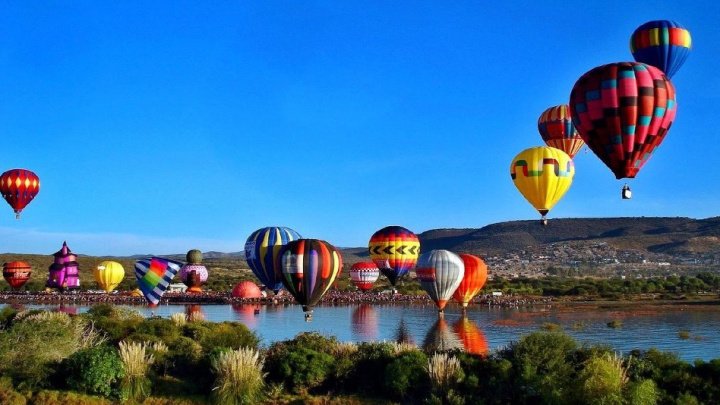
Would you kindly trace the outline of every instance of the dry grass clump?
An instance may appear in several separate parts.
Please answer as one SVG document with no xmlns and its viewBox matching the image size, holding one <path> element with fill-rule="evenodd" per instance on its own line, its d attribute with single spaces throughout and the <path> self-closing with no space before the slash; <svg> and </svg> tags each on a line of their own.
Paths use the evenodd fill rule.
<svg viewBox="0 0 720 405">
<path fill-rule="evenodd" d="M 125 374 L 121 384 L 121 388 L 126 397 L 132 399 L 146 398 L 149 394 L 149 385 L 146 377 L 149 367 L 153 362 L 154 358 L 152 354 L 148 353 L 148 347 L 146 343 L 130 342 L 130 343 L 122 341 L 119 345 L 119 353 L 122 361 Z"/>
<path fill-rule="evenodd" d="M 358 344 L 351 342 L 339 342 L 332 348 L 332 355 L 337 358 L 338 357 L 346 357 L 352 355 L 358 351 Z"/>
<path fill-rule="evenodd" d="M 450 388 L 453 384 L 457 383 L 462 371 L 460 363 L 458 359 L 445 353 L 435 353 L 429 358 L 427 368 L 431 383 L 434 389 L 441 392 Z"/>
<path fill-rule="evenodd" d="M 212 369 L 216 375 L 215 390 L 215 399 L 218 404 L 254 404 L 259 401 L 264 384 L 264 375 L 262 371 L 264 362 L 257 350 L 250 348 L 243 348 L 222 353 L 212 361 Z"/>
<path fill-rule="evenodd" d="M 190 313 L 187 317 L 187 321 L 190 322 L 201 322 L 205 320 L 205 316 L 202 312 L 198 311 L 195 311 Z"/>
<path fill-rule="evenodd" d="M 418 346 L 412 343 L 402 342 L 391 342 L 395 355 L 402 354 L 400 353 L 410 352 L 418 350 Z"/>
<path fill-rule="evenodd" d="M 170 316 L 170 318 L 172 321 L 176 326 L 180 327 L 184 326 L 187 322 L 187 316 L 183 313 L 175 313 Z"/>
<path fill-rule="evenodd" d="M 28 322 L 49 322 L 58 323 L 64 325 L 68 325 L 73 321 L 68 314 L 64 312 L 60 312 L 42 311 L 42 312 L 26 315 L 26 313 L 21 316 L 22 312 L 16 316 L 16 321 L 18 318 Z"/>
</svg>

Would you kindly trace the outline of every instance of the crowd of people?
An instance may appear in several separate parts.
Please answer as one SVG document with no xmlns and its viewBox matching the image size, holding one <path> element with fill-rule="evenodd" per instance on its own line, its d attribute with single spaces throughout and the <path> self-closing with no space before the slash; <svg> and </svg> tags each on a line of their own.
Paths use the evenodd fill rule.
<svg viewBox="0 0 720 405">
<path fill-rule="evenodd" d="M 81 292 L 1 292 L 0 297 L 0 302 L 5 303 L 45 304 L 60 303 L 90 304 L 103 303 L 134 305 L 142 305 L 146 303 L 145 299 L 141 296 L 125 292 L 119 293 L 104 294 Z M 277 295 L 269 294 L 260 298 L 244 298 L 232 297 L 229 292 L 217 292 L 207 291 L 199 293 L 184 293 L 168 292 L 162 297 L 161 304 L 233 304 L 250 303 L 273 304 L 291 304 L 295 302 L 294 297 L 282 289 Z M 375 292 L 329 290 L 323 298 L 321 304 L 331 305 L 344 304 L 373 303 L 381 304 L 398 303 L 430 303 L 430 297 L 425 294 L 416 295 L 412 294 L 404 294 L 391 291 Z M 472 302 L 476 304 L 497 307 L 518 307 L 547 304 L 553 303 L 551 297 L 505 296 L 479 295 Z"/>
</svg>

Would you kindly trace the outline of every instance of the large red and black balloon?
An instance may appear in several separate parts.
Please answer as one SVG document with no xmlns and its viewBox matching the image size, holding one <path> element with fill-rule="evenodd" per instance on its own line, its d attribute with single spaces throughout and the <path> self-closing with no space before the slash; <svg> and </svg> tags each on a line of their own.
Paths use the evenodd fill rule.
<svg viewBox="0 0 720 405">
<path fill-rule="evenodd" d="M 571 114 L 575 127 L 589 148 L 608 166 L 618 179 L 625 178 L 634 178 L 666 136 L 676 115 L 677 107 L 674 86 L 662 71 L 652 66 L 641 63 L 621 62 L 597 67 L 584 74 L 575 84 L 571 92 L 570 103 Z"/>
</svg>

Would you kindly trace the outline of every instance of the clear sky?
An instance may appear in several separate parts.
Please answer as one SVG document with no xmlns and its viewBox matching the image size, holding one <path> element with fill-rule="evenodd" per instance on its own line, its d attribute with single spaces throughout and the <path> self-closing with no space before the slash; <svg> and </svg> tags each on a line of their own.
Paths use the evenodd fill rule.
<svg viewBox="0 0 720 405">
<path fill-rule="evenodd" d="M 289 225 L 304 236 L 326 240 L 338 246 L 365 246 L 373 231 L 394 223 L 418 232 L 436 228 L 481 227 L 494 222 L 538 218 L 538 214 L 516 190 L 509 176 L 510 161 L 522 149 L 542 144 L 536 120 L 545 108 L 568 102 L 571 87 L 581 74 L 601 64 L 631 60 L 629 37 L 636 26 L 653 19 L 675 19 L 691 31 L 694 50 L 673 80 L 678 94 L 678 115 L 667 139 L 633 182 L 634 200 L 619 200 L 621 184 L 589 150 L 576 156 L 576 177 L 567 195 L 551 212 L 549 217 L 647 216 L 688 216 L 698 218 L 720 215 L 717 127 L 720 92 L 719 27 L 720 1 L 475 1 L 471 2 L 383 1 L 93 1 L 2 2 L 0 10 L 0 169 L 29 168 L 41 177 L 42 189 L 17 222 L 9 206 L 0 207 L 0 252 L 52 253 L 66 240 L 75 252 L 100 255 L 183 252 L 189 249 L 241 251 L 248 235 L 260 226 Z"/>
</svg>

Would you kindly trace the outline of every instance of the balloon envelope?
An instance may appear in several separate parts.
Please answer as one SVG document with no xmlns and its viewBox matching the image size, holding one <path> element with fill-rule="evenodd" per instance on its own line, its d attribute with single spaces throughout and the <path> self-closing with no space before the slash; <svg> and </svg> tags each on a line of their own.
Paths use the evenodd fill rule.
<svg viewBox="0 0 720 405">
<path fill-rule="evenodd" d="M 245 246 L 245 255 L 247 263 L 255 275 L 263 285 L 277 293 L 281 289 L 283 284 L 281 280 L 279 268 L 276 268 L 280 251 L 283 246 L 290 242 L 302 238 L 299 234 L 290 228 L 282 227 L 265 227 L 257 230 L 250 235 L 247 240 Z"/>
<path fill-rule="evenodd" d="M 13 209 L 16 214 L 16 218 L 19 218 L 21 212 L 35 197 L 39 193 L 40 187 L 40 181 L 37 175 L 31 171 L 24 169 L 13 169 L 0 174 L 0 192 L 4 198 Z"/>
<path fill-rule="evenodd" d="M 125 271 L 123 267 L 120 263 L 113 261 L 103 261 L 94 269 L 93 274 L 96 281 L 101 288 L 108 293 L 112 291 L 121 283 L 125 276 Z"/>
<path fill-rule="evenodd" d="M 405 228 L 400 226 L 388 226 L 374 233 L 369 242 L 369 252 L 371 260 L 377 265 L 380 270 L 389 280 L 392 286 L 396 285 L 397 280 L 409 272 L 416 264 L 420 250 L 420 243 L 417 235 Z"/>
<path fill-rule="evenodd" d="M 377 265 L 373 262 L 359 262 L 352 265 L 350 271 L 350 277 L 353 282 L 360 290 L 365 291 L 372 289 L 373 285 L 378 278 L 380 271 Z"/>
<path fill-rule="evenodd" d="M 198 293 L 202 292 L 201 286 L 208 280 L 208 272 L 206 267 L 201 264 L 189 264 L 189 263 L 182 266 L 179 272 L 180 279 L 188 288 L 187 292 L 192 293 Z"/>
<path fill-rule="evenodd" d="M 685 62 L 691 50 L 691 37 L 689 31 L 676 22 L 667 20 L 658 20 L 645 23 L 636 29 L 631 36 L 630 44 L 632 55 L 636 61 L 657 67 L 665 73 L 669 78 L 673 76 Z"/>
<path fill-rule="evenodd" d="M 464 264 L 462 259 L 457 255 L 447 250 L 433 250 L 423 254 L 418 258 L 416 273 L 421 286 L 436 304 L 441 312 L 461 282 L 464 274 Z"/>
<path fill-rule="evenodd" d="M 568 105 L 559 105 L 551 107 L 544 111 L 539 118 L 538 123 L 538 129 L 543 139 L 548 146 L 559 149 L 563 151 L 573 158 L 582 147 L 584 142 L 574 126 L 571 119 Z"/>
<path fill-rule="evenodd" d="M 250 281 L 242 281 L 235 285 L 230 295 L 235 298 L 252 299 L 262 298 L 262 293 L 259 287 L 254 283 Z"/>
<path fill-rule="evenodd" d="M 31 266 L 27 263 L 22 261 L 11 261 L 3 264 L 3 277 L 13 289 L 20 289 L 29 279 L 32 272 Z"/>
<path fill-rule="evenodd" d="M 170 284 L 182 265 L 182 263 L 165 258 L 153 257 L 140 260 L 135 263 L 135 273 L 138 286 L 146 300 L 153 305 L 157 305 Z"/>
<path fill-rule="evenodd" d="M 464 307 L 467 307 L 468 303 L 480 292 L 487 279 L 487 266 L 483 260 L 476 256 L 468 254 L 458 254 L 463 261 L 465 270 L 463 278 L 452 297 Z"/>
<path fill-rule="evenodd" d="M 617 178 L 634 178 L 666 136 L 676 115 L 677 107 L 674 86 L 658 68 L 640 63 L 622 62 L 597 67 L 584 74 L 574 85 L 570 98 L 571 115 L 576 128 L 590 149 L 610 168 Z"/>
<path fill-rule="evenodd" d="M 569 156 L 564 152 L 556 148 L 541 146 L 524 150 L 513 159 L 510 168 L 511 177 L 515 185 L 520 192 L 544 217 L 569 189 L 575 172 L 574 165 Z"/>
<path fill-rule="evenodd" d="M 324 241 L 313 239 L 300 239 L 291 242 L 284 246 L 279 254 L 280 258 L 282 279 L 283 284 L 289 293 L 293 295 L 297 302 L 302 305 L 305 312 L 309 312 L 320 300 L 330 287 L 342 270 L 342 258 L 340 252 L 332 245 Z"/>
</svg>

